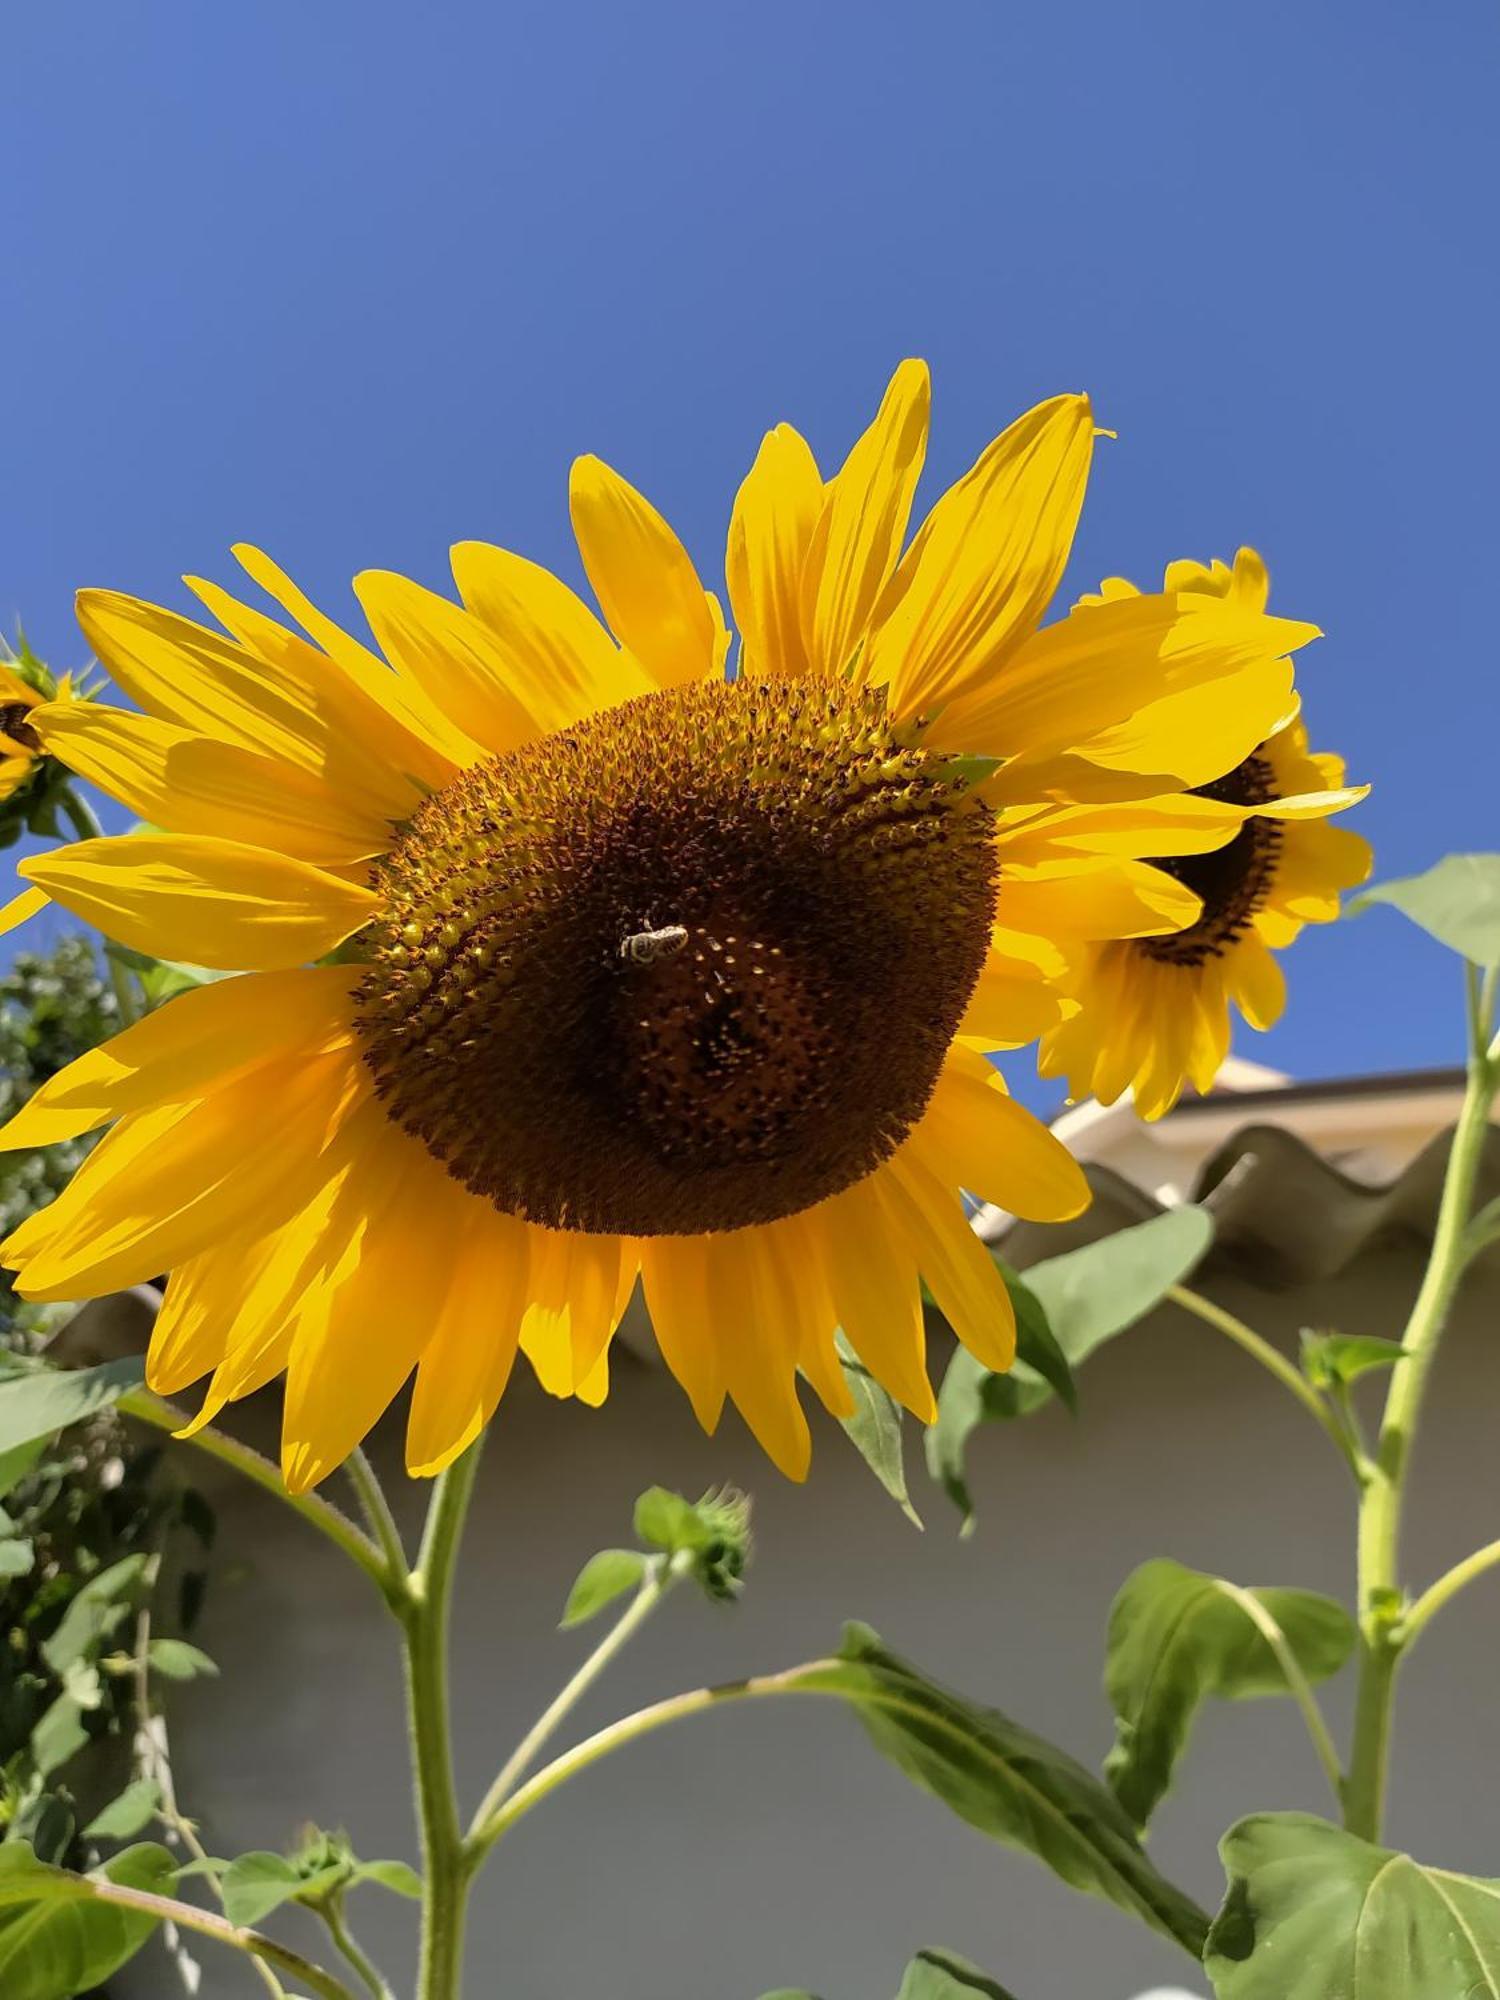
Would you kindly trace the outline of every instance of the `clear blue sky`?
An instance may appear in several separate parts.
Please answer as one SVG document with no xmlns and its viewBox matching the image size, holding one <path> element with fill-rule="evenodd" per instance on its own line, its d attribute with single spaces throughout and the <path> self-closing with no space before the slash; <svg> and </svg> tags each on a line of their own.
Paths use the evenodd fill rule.
<svg viewBox="0 0 1500 2000">
<path fill-rule="evenodd" d="M 358 568 L 389 565 L 442 585 L 451 540 L 490 537 L 577 574 L 564 511 L 569 458 L 598 450 L 654 496 L 716 578 L 730 496 L 766 424 L 789 416 L 836 460 L 902 354 L 925 354 L 936 374 L 929 498 L 1014 413 L 1043 394 L 1086 386 L 1121 441 L 1102 452 L 1069 585 L 1256 543 L 1271 561 L 1276 606 L 1326 628 L 1302 675 L 1313 734 L 1377 787 L 1361 816 L 1386 874 L 1413 871 L 1446 849 L 1500 847 L 1494 779 L 1497 279 L 1494 246 L 1500 17 L 1488 0 L 1272 0 L 1255 8 L 1109 0 L 753 0 L 534 0 L 419 6 L 372 0 L 232 7 L 154 0 L 149 6 L 8 8 L 0 33 L 4 123 L 0 615 L 61 666 L 79 657 L 71 593 L 86 582 L 178 602 L 184 569 L 228 577 L 230 541 L 257 539 L 333 608 Z M 1308 1076 L 1453 1058 L 1459 1015 L 1443 956 L 1384 914 L 1306 938 L 1291 957 L 1292 1005 L 1281 1029 L 1238 1046 Z"/>
</svg>

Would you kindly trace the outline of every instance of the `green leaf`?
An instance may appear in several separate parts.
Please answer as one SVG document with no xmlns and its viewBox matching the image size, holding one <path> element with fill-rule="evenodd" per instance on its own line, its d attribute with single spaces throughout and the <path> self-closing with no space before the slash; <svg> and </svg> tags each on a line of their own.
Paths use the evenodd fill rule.
<svg viewBox="0 0 1500 2000">
<path fill-rule="evenodd" d="M 0 1499 L 4 1498 L 26 1475 L 46 1448 L 47 1440 L 45 1435 L 15 1446 L 0 1453 Z"/>
<path fill-rule="evenodd" d="M 1005 1280 L 1016 1316 L 1018 1360 L 1029 1376 L 1038 1378 L 1076 1415 L 1078 1405 L 1076 1385 L 1068 1356 L 1053 1330 L 1041 1299 L 1026 1279 L 997 1257 L 995 1261 Z"/>
<path fill-rule="evenodd" d="M 217 1677 L 219 1670 L 213 1660 L 196 1646 L 177 1638 L 151 1639 L 147 1653 L 148 1666 L 151 1670 L 171 1680 L 185 1681 L 200 1677 Z"/>
<path fill-rule="evenodd" d="M 1487 2000 L 1500 1996 L 1500 1881 L 1476 1879 L 1421 1865 L 1408 1856 L 1364 1842 L 1313 1815 L 1255 1814 L 1231 1828 L 1219 1847 L 1229 1881 L 1225 1903 L 1211 1930 L 1203 1959 L 1220 2000 Z"/>
<path fill-rule="evenodd" d="M 619 1597 L 639 1587 L 648 1572 L 649 1559 L 637 1550 L 606 1549 L 589 1559 L 575 1581 L 569 1594 L 561 1622 L 564 1629 L 586 1622 Z"/>
<path fill-rule="evenodd" d="M 635 1505 L 633 1526 L 640 1539 L 668 1553 L 700 1548 L 709 1535 L 696 1509 L 684 1496 L 660 1487 L 651 1487 L 641 1494 Z"/>
<path fill-rule="evenodd" d="M 144 1378 L 144 1361 L 134 1356 L 75 1371 L 41 1368 L 0 1379 L 0 1453 L 46 1438 L 116 1403 L 122 1395 L 139 1386 Z"/>
<path fill-rule="evenodd" d="M 71 1694 L 64 1692 L 56 1697 L 32 1728 L 28 1741 L 31 1758 L 39 1775 L 45 1779 L 72 1759 L 90 1741 L 80 1705 Z"/>
<path fill-rule="evenodd" d="M 836 1337 L 840 1364 L 854 1402 L 853 1414 L 839 1419 L 844 1430 L 885 1491 L 895 1500 L 909 1520 L 920 1530 L 924 1526 L 911 1501 L 905 1472 L 901 1412 L 894 1400 L 860 1360 L 841 1328 Z"/>
<path fill-rule="evenodd" d="M 143 1553 L 126 1556 L 88 1581 L 74 1596 L 56 1630 L 40 1649 L 48 1665 L 61 1677 L 77 1661 L 92 1657 L 106 1639 L 110 1638 L 128 1616 L 149 1560 Z"/>
<path fill-rule="evenodd" d="M 423 1893 L 422 1877 L 409 1864 L 396 1860 L 381 1860 L 358 1864 L 351 1879 L 351 1885 L 367 1882 L 373 1883 L 397 1895 L 414 1900 L 420 1900 Z"/>
<path fill-rule="evenodd" d="M 1375 885 L 1349 901 L 1345 913 L 1354 916 L 1379 903 L 1394 907 L 1433 938 L 1480 967 L 1500 965 L 1500 854 L 1460 854 L 1447 856 L 1420 875 Z"/>
<path fill-rule="evenodd" d="M 1406 1358 L 1407 1351 L 1401 1343 L 1370 1336 L 1347 1336 L 1302 1328 L 1300 1332 L 1302 1373 L 1310 1385 L 1321 1390 L 1352 1382 L 1368 1372 L 1394 1366 Z"/>
<path fill-rule="evenodd" d="M 17 1538 L 13 1534 L 0 1539 L 0 1579 L 24 1576 L 30 1573 L 35 1561 L 34 1545 L 30 1540 Z"/>
<path fill-rule="evenodd" d="M 760 2000 L 817 2000 L 817 1997 L 805 1989 L 791 1989 L 781 1988 L 760 1996 Z"/>
<path fill-rule="evenodd" d="M 144 1829 L 154 1817 L 161 1800 L 161 1790 L 156 1781 L 138 1777 L 84 1828 L 86 1838 L 97 1840 L 128 1840 Z"/>
<path fill-rule="evenodd" d="M 95 1900 L 87 1878 L 39 1862 L 24 1842 L 0 1845 L 0 1990 L 7 2000 L 69 2000 L 104 1983 L 140 1949 L 155 1927 L 156 1919 Z M 169 1891 L 176 1876 L 172 1856 L 164 1847 L 150 1843 L 126 1848 L 96 1873 L 114 1884 L 159 1894 Z"/>
<path fill-rule="evenodd" d="M 896 2000 L 1013 2000 L 1006 1990 L 979 1969 L 957 1955 L 941 1949 L 932 1948 L 920 1952 L 907 1969 Z"/>
<path fill-rule="evenodd" d="M 1185 1747 L 1199 1706 L 1207 1697 L 1244 1698 L 1287 1694 L 1285 1675 L 1269 1643 L 1226 1583 L 1165 1558 L 1148 1561 L 1129 1576 L 1110 1613 L 1105 1684 L 1115 1714 L 1116 1744 L 1105 1763 L 1105 1777 L 1133 1823 L 1143 1827 L 1170 1784 L 1175 1763 Z M 1296 1589 L 1258 1589 L 1244 1593 L 1270 1612 L 1309 1681 L 1325 1679 L 1342 1668 L 1354 1644 L 1355 1628 L 1346 1610 L 1331 1598 Z"/>
<path fill-rule="evenodd" d="M 252 1851 L 237 1857 L 223 1874 L 222 1885 L 225 1913 L 233 1924 L 254 1927 L 279 1906 L 298 1897 L 304 1886 L 304 1878 L 287 1857 L 268 1851 Z"/>
<path fill-rule="evenodd" d="M 729 1487 L 708 1492 L 696 1504 L 667 1489 L 651 1487 L 637 1499 L 633 1524 L 639 1537 L 670 1556 L 688 1554 L 693 1557 L 692 1572 L 709 1597 L 725 1601 L 738 1595 L 751 1550 L 749 1497 Z"/>
<path fill-rule="evenodd" d="M 1006 1375 L 993 1375 L 961 1348 L 955 1352 L 938 1398 L 938 1419 L 926 1436 L 928 1470 L 960 1510 L 966 1533 L 973 1527 L 973 1507 L 966 1476 L 966 1451 L 973 1432 L 982 1423 L 1020 1417 L 1048 1403 L 1057 1385 L 1049 1376 L 1037 1330 L 1037 1315 L 1070 1372 L 1108 1340 L 1143 1319 L 1200 1260 L 1213 1237 L 1208 1211 L 1184 1204 L 1148 1221 L 1027 1269 L 1011 1292 L 1017 1306 L 1019 1360 Z"/>
<path fill-rule="evenodd" d="M 1199 1955 L 1208 1923 L 1206 1915 L 1156 1870 L 1140 1845 L 1134 1827 L 1112 1795 L 1074 1759 L 994 1709 L 978 1707 L 936 1685 L 886 1649 L 868 1627 L 850 1626 L 835 1662 L 809 1670 L 798 1685 L 835 1694 L 853 1703 L 877 1748 L 960 1817 L 998 1841 L 1032 1854 L 1073 1888 L 1106 1899 Z"/>
</svg>

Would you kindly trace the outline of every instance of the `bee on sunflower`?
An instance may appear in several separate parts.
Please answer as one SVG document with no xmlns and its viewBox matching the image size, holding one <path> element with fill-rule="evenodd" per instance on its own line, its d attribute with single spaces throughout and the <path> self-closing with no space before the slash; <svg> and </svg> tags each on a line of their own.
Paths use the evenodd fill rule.
<svg viewBox="0 0 1500 2000">
<path fill-rule="evenodd" d="M 1368 786 L 1346 786 L 1343 759 L 1309 751 L 1306 728 L 1296 710 L 1247 755 L 1197 787 L 1195 794 L 1228 803 L 1243 813 L 1242 827 L 1229 842 L 1208 853 L 1158 858 L 1158 864 L 1202 899 L 1198 919 L 1170 935 L 1092 942 L 1075 953 L 1062 985 L 1070 1000 L 1068 1015 L 1042 1034 L 1039 1062 L 1043 1075 L 1067 1077 L 1074 1095 L 1092 1094 L 1107 1105 L 1131 1088 L 1134 1108 L 1149 1121 L 1171 1110 L 1187 1082 L 1202 1094 L 1211 1088 L 1229 1048 L 1232 1007 L 1256 1030 L 1273 1027 L 1286 1005 L 1285 977 L 1273 952 L 1292 943 L 1305 925 L 1337 919 L 1341 894 L 1363 883 L 1372 868 L 1371 847 L 1361 836 L 1326 822 L 1367 795 Z M 1270 594 L 1265 566 L 1254 550 L 1240 549 L 1232 565 L 1174 562 L 1166 572 L 1165 587 L 1263 611 Z M 1111 579 L 1096 602 L 1127 602 L 1140 594 L 1123 579 Z"/>
<path fill-rule="evenodd" d="M 1057 983 L 1095 942 L 1178 934 L 1203 910 L 1179 863 L 1236 835 L 1244 808 L 1184 790 L 1249 755 L 1290 710 L 1290 653 L 1317 632 L 1234 599 L 1177 587 L 1085 606 L 1042 626 L 1069 552 L 1097 433 L 1084 396 L 1058 396 L 1011 425 L 905 540 L 928 430 L 928 373 L 909 361 L 832 478 L 788 425 L 768 435 L 733 505 L 726 574 L 740 650 L 677 537 L 643 496 L 595 458 L 573 467 L 572 524 L 603 621 L 554 576 L 518 555 L 474 541 L 452 551 L 459 603 L 385 571 L 354 582 L 380 654 L 335 625 L 262 553 L 235 552 L 290 624 L 189 578 L 222 632 L 114 592 L 82 593 L 83 630 L 136 710 L 42 706 L 30 714 L 46 751 L 160 829 L 27 859 L 12 921 L 51 898 L 130 948 L 239 973 L 169 1003 L 50 1081 L 0 1137 L 22 1147 L 112 1126 L 64 1193 L 3 1246 L 28 1298 L 78 1298 L 171 1271 L 148 1374 L 164 1393 L 210 1377 L 200 1419 L 285 1373 L 284 1478 L 300 1492 L 337 1466 L 414 1373 L 406 1453 L 413 1474 L 437 1473 L 479 1434 L 522 1351 L 548 1390 L 596 1402 L 606 1394 L 609 1339 L 639 1278 L 662 1353 L 707 1428 L 731 1399 L 779 1467 L 803 1477 L 811 1448 L 798 1382 L 846 1412 L 836 1328 L 892 1394 L 930 1421 L 920 1283 L 988 1367 L 1008 1367 L 1016 1334 L 1007 1289 L 965 1220 L 962 1188 L 1041 1220 L 1074 1215 L 1088 1200 L 1080 1169 L 1046 1129 L 1008 1098 L 986 1052 L 1029 1043 L 1064 1018 Z"/>
</svg>

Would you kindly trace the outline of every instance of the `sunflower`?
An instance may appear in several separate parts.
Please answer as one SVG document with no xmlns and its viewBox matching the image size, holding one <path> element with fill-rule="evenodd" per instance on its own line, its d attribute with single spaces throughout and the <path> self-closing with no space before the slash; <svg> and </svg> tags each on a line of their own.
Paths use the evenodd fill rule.
<svg viewBox="0 0 1500 2000">
<path fill-rule="evenodd" d="M 1372 863 L 1370 845 L 1358 834 L 1327 824 L 1327 818 L 1364 798 L 1368 787 L 1346 787 L 1343 759 L 1309 751 L 1306 729 L 1296 713 L 1230 769 L 1196 788 L 1198 794 L 1226 803 L 1243 814 L 1242 830 L 1216 851 L 1159 859 L 1159 865 L 1203 899 L 1199 920 L 1171 935 L 1090 944 L 1077 954 L 1065 983 L 1074 1010 L 1041 1039 L 1040 1066 L 1043 1075 L 1068 1077 L 1072 1091 L 1112 1104 L 1128 1086 L 1140 1116 L 1156 1120 L 1174 1105 L 1186 1081 L 1203 1093 L 1211 1088 L 1229 1047 L 1232 1005 L 1255 1029 L 1270 1029 L 1285 1008 L 1285 976 L 1272 950 L 1290 945 L 1305 924 L 1331 922 L 1339 915 L 1340 894 L 1366 880 Z M 1166 573 L 1166 586 L 1263 611 L 1269 594 L 1266 568 L 1254 550 L 1240 549 L 1233 565 L 1174 563 Z M 1092 602 L 1123 601 L 1138 595 L 1130 584 L 1114 578 Z"/>
<path fill-rule="evenodd" d="M 284 1477 L 302 1491 L 339 1463 L 415 1371 L 406 1439 L 413 1474 L 441 1470 L 488 1422 L 520 1349 L 549 1391 L 601 1399 L 610 1337 L 639 1277 L 662 1353 L 707 1428 L 730 1398 L 779 1467 L 802 1477 L 811 1447 L 797 1380 L 845 1412 L 836 1328 L 893 1394 L 930 1421 L 920 1282 L 986 1365 L 1009 1365 L 1015 1329 L 1007 1290 L 966 1221 L 960 1188 L 1044 1220 L 1076 1214 L 1088 1192 L 1070 1155 L 1006 1093 L 985 1051 L 1027 1043 L 1062 1016 L 1053 983 L 1090 940 L 1173 933 L 1200 913 L 1195 892 L 1139 855 L 1196 853 L 1230 837 L 1237 815 L 1214 799 L 1185 798 L 1207 694 L 1218 738 L 1241 757 L 1286 707 L 1289 651 L 1315 630 L 1180 590 L 1085 608 L 1040 629 L 1069 551 L 1096 433 L 1086 398 L 1054 398 L 1004 432 L 902 548 L 928 431 L 927 371 L 906 362 L 840 470 L 826 481 L 804 439 L 784 425 L 768 435 L 734 503 L 726 571 L 741 653 L 677 537 L 640 493 L 592 457 L 573 467 L 570 512 L 603 621 L 547 570 L 480 542 L 452 551 L 459 603 L 385 571 L 354 582 L 382 658 L 321 613 L 264 554 L 235 552 L 290 624 L 189 578 L 222 633 L 132 598 L 90 590 L 79 599 L 83 631 L 138 712 L 96 706 L 33 711 L 46 750 L 158 828 L 27 859 L 12 921 L 50 897 L 129 947 L 240 974 L 175 999 L 50 1081 L 3 1134 L 16 1147 L 112 1125 L 66 1191 L 3 1246 L 28 1298 L 76 1298 L 172 1272 L 149 1355 L 149 1380 L 166 1394 L 210 1377 L 199 1420 L 285 1373 Z"/>
</svg>

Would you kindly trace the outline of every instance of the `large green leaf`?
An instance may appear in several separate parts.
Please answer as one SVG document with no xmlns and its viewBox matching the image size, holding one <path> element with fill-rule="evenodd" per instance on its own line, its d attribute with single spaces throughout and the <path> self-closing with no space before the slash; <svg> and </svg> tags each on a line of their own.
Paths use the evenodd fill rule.
<svg viewBox="0 0 1500 2000">
<path fill-rule="evenodd" d="M 55 1632 L 42 1646 L 43 1657 L 55 1673 L 63 1677 L 74 1664 L 93 1656 L 107 1639 L 111 1638 L 130 1613 L 147 1570 L 149 1557 L 138 1553 L 124 1557 L 93 1577 L 75 1594 Z"/>
<path fill-rule="evenodd" d="M 0 1454 L 51 1435 L 106 1408 L 143 1381 L 145 1365 L 140 1357 L 129 1357 L 72 1372 L 42 1367 L 0 1379 Z"/>
<path fill-rule="evenodd" d="M 885 1648 L 868 1627 L 850 1626 L 836 1661 L 810 1670 L 800 1684 L 838 1695 L 854 1704 L 875 1745 L 918 1784 L 983 1833 L 1037 1857 L 1070 1886 L 1109 1901 L 1198 1954 L 1208 1925 L 1206 1915 L 1157 1871 L 1139 1844 L 1135 1829 L 1112 1795 L 1073 1758 L 993 1709 L 977 1707 L 933 1683 Z"/>
<path fill-rule="evenodd" d="M 957 1955 L 938 1948 L 920 1951 L 907 1970 L 896 2000 L 1013 2000 L 1006 1990 L 979 1969 Z"/>
<path fill-rule="evenodd" d="M 1255 1624 L 1247 1599 L 1275 1621 L 1308 1681 L 1324 1680 L 1342 1668 L 1355 1642 L 1355 1627 L 1344 1607 L 1331 1598 L 1299 1589 L 1241 1589 L 1164 1557 L 1146 1562 L 1131 1574 L 1115 1599 L 1109 1620 L 1105 1685 L 1115 1716 L 1117 1741 L 1105 1764 L 1105 1775 L 1118 1800 L 1137 1825 L 1144 1826 L 1167 1789 L 1202 1702 L 1211 1697 L 1236 1699 L 1287 1694 L 1286 1675 L 1265 1633 Z"/>
<path fill-rule="evenodd" d="M 1405 1855 L 1369 1844 L 1310 1814 L 1256 1814 L 1236 1824 L 1220 1844 L 1229 1885 L 1225 1903 L 1210 1932 L 1204 1960 L 1219 2000 L 1500 2000 L 1500 1884 L 1424 1866 Z"/>
<path fill-rule="evenodd" d="M 909 1520 L 920 1530 L 924 1526 L 910 1499 L 905 1469 L 901 1409 L 856 1354 L 846 1335 L 839 1329 L 836 1343 L 843 1375 L 854 1402 L 853 1414 L 840 1420 L 847 1435 L 887 1493 L 895 1500 Z"/>
<path fill-rule="evenodd" d="M 1143 1223 L 1027 1269 L 1019 1280 L 1024 1299 L 1015 1292 L 1019 1333 L 1024 1337 L 1036 1311 L 1069 1369 L 1075 1369 L 1103 1343 L 1143 1319 L 1200 1260 L 1212 1239 L 1212 1221 L 1204 1209 L 1185 1204 Z M 1049 1401 L 1054 1391 L 1034 1345 L 1027 1360 L 1024 1355 L 1006 1375 L 993 1375 L 961 1348 L 954 1353 L 940 1393 L 938 1420 L 927 1434 L 928 1469 L 972 1526 L 973 1509 L 965 1472 L 967 1445 L 976 1426 L 1027 1414 Z"/>
<path fill-rule="evenodd" d="M 1347 903 L 1347 914 L 1354 915 L 1378 903 L 1393 906 L 1436 940 L 1480 966 L 1500 964 L 1500 854 L 1458 854 L 1445 857 L 1422 874 L 1372 886 Z"/>
<path fill-rule="evenodd" d="M 155 1919 L 96 1900 L 86 1879 L 39 1862 L 25 1842 L 10 1842 L 0 1847 L 0 1991 L 7 2000 L 69 2000 L 102 1984 L 136 1953 L 155 1927 Z M 123 1850 L 97 1872 L 118 1885 L 160 1894 L 170 1890 L 176 1875 L 171 1853 L 155 1843 L 146 1843 Z"/>
</svg>

